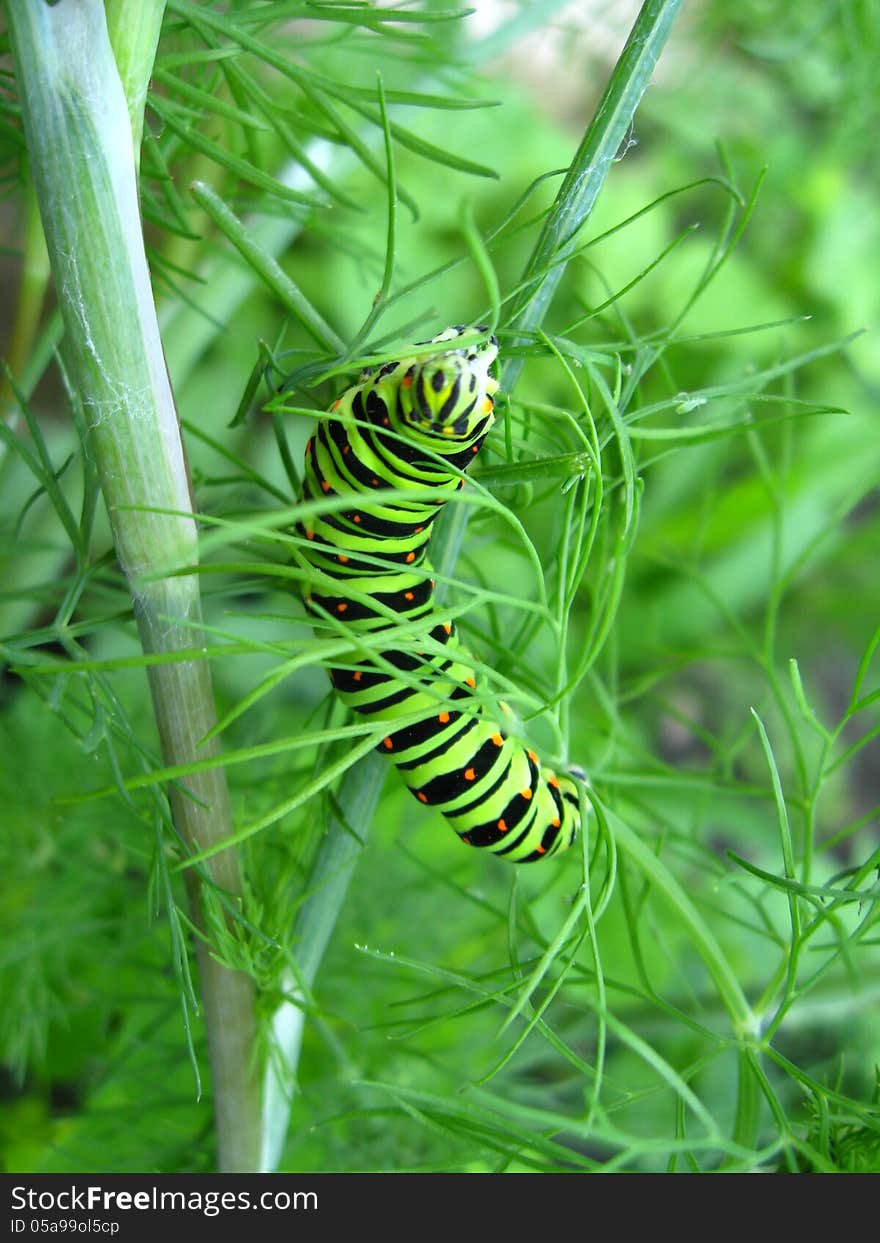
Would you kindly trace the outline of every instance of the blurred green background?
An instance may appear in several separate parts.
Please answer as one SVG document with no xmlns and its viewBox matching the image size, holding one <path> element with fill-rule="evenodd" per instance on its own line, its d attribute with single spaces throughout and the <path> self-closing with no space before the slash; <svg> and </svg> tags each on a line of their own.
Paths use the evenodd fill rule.
<svg viewBox="0 0 880 1243">
<path fill-rule="evenodd" d="M 625 412 L 640 477 L 638 523 L 622 546 L 592 560 L 568 632 L 573 664 L 625 553 L 619 611 L 587 677 L 568 697 L 570 759 L 586 767 L 614 834 L 622 824 L 644 844 L 644 856 L 625 846 L 594 939 L 584 923 L 566 937 L 524 1015 L 501 1031 L 526 976 L 558 934 L 579 888 L 576 858 L 520 874 L 461 848 L 444 824 L 419 814 L 391 775 L 313 995 L 283 1169 L 309 1170 L 810 1169 L 880 1169 L 876 1080 L 880 964 L 875 928 L 880 768 L 878 761 L 878 384 L 878 6 L 868 0 L 795 6 L 781 0 L 708 1 L 686 5 L 582 241 L 599 239 L 569 265 L 544 331 L 581 349 L 590 404 L 601 411 L 596 375 L 620 389 L 655 349 Z M 3 478 L 1 755 L 0 1158 L 8 1170 L 211 1170 L 211 1105 L 197 1099 L 184 1012 L 203 1063 L 201 1028 L 184 997 L 168 897 L 180 898 L 157 788 L 82 798 L 159 763 L 126 595 L 109 561 L 103 522 L 93 535 L 94 573 L 61 627 L 66 534 L 22 459 L 7 455 Z M 381 322 L 381 335 L 423 336 L 485 312 L 486 293 L 464 241 L 463 204 L 485 237 L 498 227 L 537 178 L 568 165 L 637 10 L 632 4 L 500 5 L 478 2 L 439 66 L 443 88 L 501 102 L 476 111 L 406 113 L 412 131 L 498 173 L 495 179 L 466 175 L 396 145 L 397 178 L 420 212 L 399 208 L 395 289 L 415 282 Z M 262 339 L 275 349 L 279 372 L 296 368 L 309 344 L 274 299 L 251 280 L 244 298 L 224 297 L 242 269 L 218 239 L 174 236 L 165 226 L 172 206 L 147 148 L 145 218 L 169 364 L 201 511 L 249 523 L 291 493 L 267 416 L 256 411 L 230 429 Z M 221 720 L 309 639 L 298 605 L 253 566 L 284 554 L 254 538 L 205 562 L 206 618 L 222 651 L 212 663 Z M 344 340 L 359 328 L 382 281 L 387 202 L 379 181 L 350 161 L 329 174 L 359 207 L 305 212 L 283 264 Z M 323 797 L 246 842 L 251 956 L 269 1015 L 289 949 L 290 930 L 328 805 Z M 223 732 L 228 753 L 321 727 L 329 710 L 324 672 L 312 666 L 277 682 Z M 328 75 L 406 85 L 438 69 L 436 46 L 333 43 L 338 30 L 314 20 L 296 54 Z M 237 824 L 251 824 L 312 776 L 319 753 L 284 753 L 228 769 Z M 473 518 L 458 572 L 466 581 L 533 591 L 521 550 L 483 510 Z M 511 620 L 502 607 L 470 623 L 474 649 L 546 694 L 555 657 L 552 634 L 536 630 L 526 652 L 503 652 Z M 59 480 L 81 496 L 79 448 L 58 368 L 49 365 L 32 398 Z M 533 349 L 515 394 L 546 454 L 559 430 L 541 407 L 572 407 L 573 387 L 556 358 Z M 499 489 L 549 566 L 559 544 L 559 482 L 536 475 L 529 485 Z M 559 179 L 538 184 L 490 254 L 504 295 L 512 292 Z M 17 151 L 11 149 L 3 210 L 4 338 L 18 297 L 23 224 Z M 723 961 L 753 1007 L 754 1029 L 738 1030 L 708 960 Z M 240 186 L 234 207 L 257 227 L 290 222 L 290 208 Z M 203 156 L 167 149 L 178 193 L 207 168 Z M 40 660 L 131 660 L 90 674 L 40 671 Z M 297 462 L 311 421 L 290 415 L 285 430 Z M 269 74 L 265 88 L 287 103 L 293 87 Z M 172 20 L 159 59 L 182 47 Z M 317 409 L 340 385 L 311 392 Z M 157 151 L 170 138 L 154 116 Z M 426 272 L 465 259 L 427 284 Z"/>
</svg>

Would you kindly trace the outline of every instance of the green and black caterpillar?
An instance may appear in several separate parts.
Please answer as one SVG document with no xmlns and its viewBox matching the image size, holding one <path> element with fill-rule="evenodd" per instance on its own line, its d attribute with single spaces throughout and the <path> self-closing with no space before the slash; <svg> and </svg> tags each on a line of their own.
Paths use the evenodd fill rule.
<svg viewBox="0 0 880 1243">
<path fill-rule="evenodd" d="M 337 496 L 350 503 L 296 526 L 311 573 L 304 604 L 313 615 L 334 616 L 354 633 L 367 634 L 424 619 L 425 651 L 380 650 L 373 656 L 355 650 L 330 673 L 333 686 L 346 706 L 389 727 L 379 749 L 390 756 L 418 801 L 441 810 L 462 841 L 517 862 L 532 862 L 569 848 L 580 822 L 577 786 L 570 776 L 555 773 L 504 727 L 505 705 L 490 709 L 478 696 L 474 670 L 451 622 L 438 620 L 427 552 L 432 525 L 450 494 L 465 483 L 462 474 L 474 459 L 494 422 L 493 395 L 499 387 L 492 370 L 499 350 L 494 337 L 475 345 L 457 343 L 488 330 L 455 326 L 431 339 L 436 349 L 368 370 L 337 400 L 306 446 L 303 500 Z M 412 493 L 412 499 L 377 497 L 370 494 L 391 489 Z"/>
</svg>

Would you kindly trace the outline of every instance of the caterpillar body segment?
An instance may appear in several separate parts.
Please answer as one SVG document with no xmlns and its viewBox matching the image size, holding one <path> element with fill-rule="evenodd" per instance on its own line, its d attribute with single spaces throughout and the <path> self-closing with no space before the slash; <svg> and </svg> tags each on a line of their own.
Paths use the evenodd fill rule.
<svg viewBox="0 0 880 1243">
<path fill-rule="evenodd" d="M 493 336 L 483 343 L 459 345 L 459 339 L 484 330 L 455 326 L 431 340 L 438 349 L 364 371 L 321 422 L 306 447 L 303 500 L 340 497 L 340 507 L 298 525 L 306 561 L 317 572 L 304 602 L 315 615 L 331 615 L 357 633 L 372 634 L 405 622 L 424 622 L 424 651 L 379 650 L 372 660 L 355 651 L 330 672 L 334 688 L 346 706 L 388 728 L 378 749 L 392 758 L 417 801 L 440 810 L 462 841 L 516 862 L 531 862 L 567 849 L 580 824 L 577 783 L 567 774 L 556 774 L 505 728 L 502 705 L 486 705 L 479 696 L 472 662 L 453 625 L 438 615 L 428 554 L 432 525 L 477 454 L 494 421 L 493 396 L 499 386 L 491 371 L 499 350 Z"/>
</svg>

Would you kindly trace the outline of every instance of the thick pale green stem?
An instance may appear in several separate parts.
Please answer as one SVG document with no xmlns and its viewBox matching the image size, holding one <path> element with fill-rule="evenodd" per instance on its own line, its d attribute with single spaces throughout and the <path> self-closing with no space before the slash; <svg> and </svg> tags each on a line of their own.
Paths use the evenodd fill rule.
<svg viewBox="0 0 880 1243">
<path fill-rule="evenodd" d="M 90 443 L 111 521 L 117 555 L 130 587 L 144 651 L 169 654 L 198 643 L 201 617 L 198 576 L 190 571 L 197 563 L 197 535 L 180 432 L 161 345 L 140 226 L 130 116 L 109 41 L 102 0 L 8 0 L 5 6 L 15 60 L 26 138 L 64 328 L 66 361 L 87 415 Z M 259 1091 L 254 1056 L 253 987 L 246 975 L 222 967 L 200 940 L 198 951 L 213 1078 L 221 1169 L 255 1169 L 259 1152 Z M 209 667 L 205 661 L 151 665 L 150 687 L 166 764 L 185 764 L 212 754 L 198 742 L 215 722 Z M 223 770 L 193 775 L 171 795 L 175 824 L 190 851 L 203 851 L 231 834 L 231 817 Z M 235 897 L 242 887 L 233 851 L 214 854 L 206 870 L 211 883 Z M 187 878 L 195 923 L 202 928 L 200 884 L 194 872 Z"/>
<path fill-rule="evenodd" d="M 210 1051 L 220 1170 L 247 1173 L 257 1168 L 261 1131 L 258 1069 L 254 1061 L 254 990 L 249 976 L 225 968 L 212 954 L 208 944 L 200 940 L 197 947 L 201 992 Z M 212 743 L 200 747 L 200 741 L 216 724 L 210 669 L 205 659 L 151 666 L 149 672 L 154 709 L 166 763 L 185 763 L 217 753 L 219 748 Z M 189 795 L 173 784 L 170 792 L 173 820 L 188 846 L 195 852 L 225 838 L 233 828 L 224 769 L 219 768 L 188 776 L 184 784 Z M 181 648 L 190 649 L 199 635 L 186 625 L 170 624 L 172 619 L 184 620 L 194 608 L 193 622 L 198 619 L 199 597 L 191 588 L 192 578 L 174 578 L 155 584 L 147 600 L 136 601 L 135 609 L 144 652 L 170 652 Z M 236 852 L 230 848 L 213 856 L 205 866 L 212 883 L 230 895 L 240 895 L 241 880 Z M 201 884 L 195 872 L 189 869 L 186 879 L 191 910 L 198 927 L 203 929 Z"/>
</svg>

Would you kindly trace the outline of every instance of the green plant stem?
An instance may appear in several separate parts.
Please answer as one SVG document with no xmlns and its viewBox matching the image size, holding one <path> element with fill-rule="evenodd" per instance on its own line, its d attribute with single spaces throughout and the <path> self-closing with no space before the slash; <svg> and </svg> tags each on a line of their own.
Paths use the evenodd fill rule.
<svg viewBox="0 0 880 1243">
<path fill-rule="evenodd" d="M 524 271 L 520 292 L 511 309 L 510 320 L 517 327 L 532 330 L 540 328 L 576 243 L 577 233 L 590 216 L 616 156 L 623 143 L 681 5 L 681 0 L 645 0 L 598 106 L 564 179 Z M 502 386 L 509 393 L 522 369 L 522 358 L 511 358 L 504 368 Z"/>
<path fill-rule="evenodd" d="M 264 1122 L 261 1170 L 270 1173 L 278 1167 L 287 1133 L 295 1070 L 298 1063 L 306 1012 L 304 1007 L 317 975 L 363 845 L 352 827 L 357 824 L 369 828 L 387 771 L 387 760 L 374 754 L 357 764 L 342 783 L 338 804 L 340 813 L 331 817 L 326 839 L 310 878 L 310 892 L 298 915 L 294 938 L 297 949 L 298 979 L 287 978 L 282 981 L 284 992 L 290 997 L 272 1015 L 272 1032 L 276 1055 L 268 1065 L 263 1090 L 263 1112 Z"/>
<path fill-rule="evenodd" d="M 147 89 L 152 74 L 165 8 L 165 0 L 105 0 L 105 11 L 109 38 L 128 108 L 136 167 L 139 163 Z"/>
<path fill-rule="evenodd" d="M 109 42 L 102 0 L 60 0 L 55 4 L 6 2 L 27 144 L 65 333 L 65 357 L 87 418 L 89 441 L 111 522 L 117 555 L 130 587 L 143 650 L 167 655 L 201 644 L 197 536 L 184 453 L 161 346 L 140 227 L 130 117 Z M 208 946 L 202 900 L 217 887 L 236 901 L 242 887 L 235 853 L 229 850 L 215 854 L 199 874 L 192 868 L 187 880 L 194 924 L 200 932 L 197 946 L 213 1080 L 220 1168 L 227 1171 L 256 1169 L 259 1146 L 259 1082 L 254 1059 L 255 1026 L 252 983 L 244 973 L 224 967 Z M 198 743 L 214 724 L 215 714 L 207 661 L 157 663 L 149 668 L 150 689 L 166 764 L 184 764 L 212 753 Z M 188 852 L 200 852 L 227 840 L 233 829 L 223 769 L 197 773 L 170 793 L 175 825 Z"/>
</svg>

